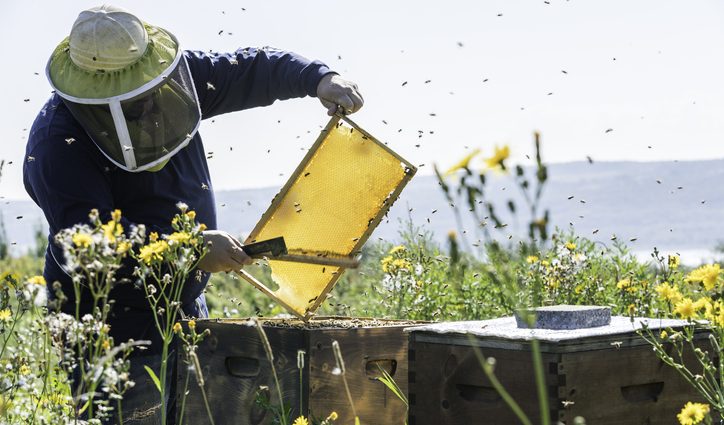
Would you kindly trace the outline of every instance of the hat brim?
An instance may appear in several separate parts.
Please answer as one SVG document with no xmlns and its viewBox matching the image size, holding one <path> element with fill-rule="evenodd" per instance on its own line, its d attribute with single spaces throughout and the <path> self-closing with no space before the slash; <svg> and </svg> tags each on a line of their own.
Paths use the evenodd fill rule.
<svg viewBox="0 0 724 425">
<path fill-rule="evenodd" d="M 144 85 L 160 75 L 173 63 L 179 48 L 178 43 L 171 33 L 161 28 L 144 23 L 145 28 L 148 34 L 148 44 L 145 52 L 136 62 L 122 69 L 113 71 L 89 71 L 81 68 L 73 62 L 70 56 L 69 37 L 65 39 L 56 47 L 48 63 L 48 77 L 55 88 L 64 94 L 78 98 L 93 99 L 103 99 L 121 95 L 128 93 Z"/>
</svg>

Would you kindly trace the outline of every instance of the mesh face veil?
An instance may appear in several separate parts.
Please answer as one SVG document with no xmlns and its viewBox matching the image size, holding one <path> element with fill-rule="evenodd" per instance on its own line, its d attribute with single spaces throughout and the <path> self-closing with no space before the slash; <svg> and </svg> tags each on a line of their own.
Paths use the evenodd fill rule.
<svg viewBox="0 0 724 425">
<path fill-rule="evenodd" d="M 46 70 L 51 84 L 96 145 L 107 158 L 119 167 L 127 171 L 136 172 L 147 170 L 164 162 L 188 144 L 198 129 L 202 117 L 197 96 L 188 65 L 181 49 L 177 49 L 176 56 L 171 64 L 161 74 L 139 87 L 127 93 L 105 98 L 84 98 L 72 96 L 60 90 L 50 77 L 50 61 Z"/>
</svg>

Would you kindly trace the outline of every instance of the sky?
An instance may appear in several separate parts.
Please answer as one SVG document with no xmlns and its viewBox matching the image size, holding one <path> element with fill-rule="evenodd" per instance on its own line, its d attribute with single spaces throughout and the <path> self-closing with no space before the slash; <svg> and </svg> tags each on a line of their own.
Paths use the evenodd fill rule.
<svg viewBox="0 0 724 425">
<path fill-rule="evenodd" d="M 381 1 L 334 2 L 325 0 L 305 1 L 163 1 L 117 0 L 113 4 L 126 8 L 148 22 L 173 32 L 186 49 L 233 51 L 240 47 L 273 46 L 324 61 L 342 76 L 359 84 L 366 106 L 352 118 L 367 131 L 421 168 L 419 173 L 430 173 L 434 162 L 445 170 L 473 149 L 480 148 L 483 156 L 491 155 L 495 146 L 509 145 L 514 163 L 526 163 L 533 150 L 533 132 L 541 131 L 544 160 L 549 162 L 626 160 L 631 161 L 689 160 L 724 158 L 724 1 L 617 0 Z M 9 199 L 28 199 L 22 184 L 22 164 L 28 131 L 34 118 L 51 93 L 43 71 L 51 51 L 66 36 L 79 12 L 99 3 L 86 1 L 1 2 L 0 8 L 0 34 L 6 58 L 0 70 L 4 99 L 0 104 L 0 159 L 7 161 L 0 182 L 0 196 Z M 209 163 L 215 190 L 281 186 L 329 118 L 317 99 L 307 98 L 278 102 L 269 107 L 233 113 L 202 122 L 200 130 L 207 152 L 215 152 Z"/>
</svg>

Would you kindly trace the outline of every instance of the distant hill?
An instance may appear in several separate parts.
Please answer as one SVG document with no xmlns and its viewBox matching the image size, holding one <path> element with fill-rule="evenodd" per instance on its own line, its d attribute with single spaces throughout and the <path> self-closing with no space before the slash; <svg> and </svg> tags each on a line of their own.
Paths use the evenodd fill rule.
<svg viewBox="0 0 724 425">
<path fill-rule="evenodd" d="M 639 252 L 650 251 L 654 246 L 671 251 L 705 251 L 713 249 L 724 237 L 724 165 L 724 160 L 679 162 L 598 162 L 591 164 L 584 162 L 553 164 L 549 167 L 549 181 L 543 195 L 543 207 L 551 210 L 552 226 L 567 228 L 572 224 L 578 234 L 609 244 L 613 234 Z M 434 177 L 421 175 L 414 178 L 390 212 L 388 219 L 379 226 L 372 238 L 396 239 L 400 221 L 407 218 L 433 232 L 438 240 L 444 240 L 449 230 L 457 230 L 452 212 Z M 278 187 L 246 190 L 221 191 L 216 193 L 219 227 L 234 234 L 244 235 L 250 231 L 277 192 Z M 28 201 L 3 201 L 0 208 L 9 239 L 15 243 L 14 252 L 22 252 L 32 245 L 32 228 L 43 221 L 40 210 Z M 506 201 L 512 197 L 521 211 L 525 211 L 519 191 L 510 176 L 489 172 L 488 201 L 496 205 L 498 211 L 504 212 Z M 504 215 L 507 226 L 501 237 L 525 235 L 527 218 L 522 212 L 519 223 Z M 475 227 L 463 206 L 464 227 L 471 242 L 475 241 Z"/>
</svg>

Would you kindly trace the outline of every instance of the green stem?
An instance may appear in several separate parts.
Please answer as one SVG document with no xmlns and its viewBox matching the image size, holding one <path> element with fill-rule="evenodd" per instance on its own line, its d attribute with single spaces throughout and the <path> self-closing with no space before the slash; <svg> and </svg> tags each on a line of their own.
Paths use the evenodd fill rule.
<svg viewBox="0 0 724 425">
<path fill-rule="evenodd" d="M 190 370 L 191 369 L 187 368 L 187 372 L 185 380 L 184 389 L 181 400 L 181 404 L 180 408 L 179 413 L 178 425 L 183 425 L 184 415 L 186 396 L 188 389 L 188 385 L 190 377 Z"/>
<path fill-rule="evenodd" d="M 169 344 L 169 340 L 164 337 L 162 352 L 161 364 L 160 377 L 159 379 L 160 383 L 161 405 L 161 424 L 164 425 L 167 423 L 167 414 L 166 409 L 167 405 L 166 398 L 166 389 L 168 350 Z"/>
<path fill-rule="evenodd" d="M 204 386 L 200 386 L 200 388 L 202 396 L 207 413 L 207 415 L 211 424 L 211 425 L 215 425 L 211 411 L 207 398 L 205 391 Z M 283 412 L 283 404 L 282 406 L 282 414 Z"/>
<path fill-rule="evenodd" d="M 123 417 L 121 403 L 122 400 L 118 399 L 120 400 L 117 400 L 117 411 L 118 423 L 119 425 L 123 425 Z"/>
<path fill-rule="evenodd" d="M 480 365 L 491 384 L 518 419 L 523 425 L 532 425 L 531 421 L 526 415 L 518 404 L 502 385 L 495 375 L 491 367 L 487 365 L 487 363 L 478 346 L 472 345 L 473 350 L 477 358 Z M 469 335 L 469 339 L 473 340 L 473 336 Z"/>
<path fill-rule="evenodd" d="M 533 357 L 534 367 L 539 405 L 541 417 L 541 425 L 550 425 L 550 415 L 547 391 L 545 383 L 545 378 L 543 369 L 543 365 L 539 342 L 536 338 L 531 341 Z"/>
</svg>

